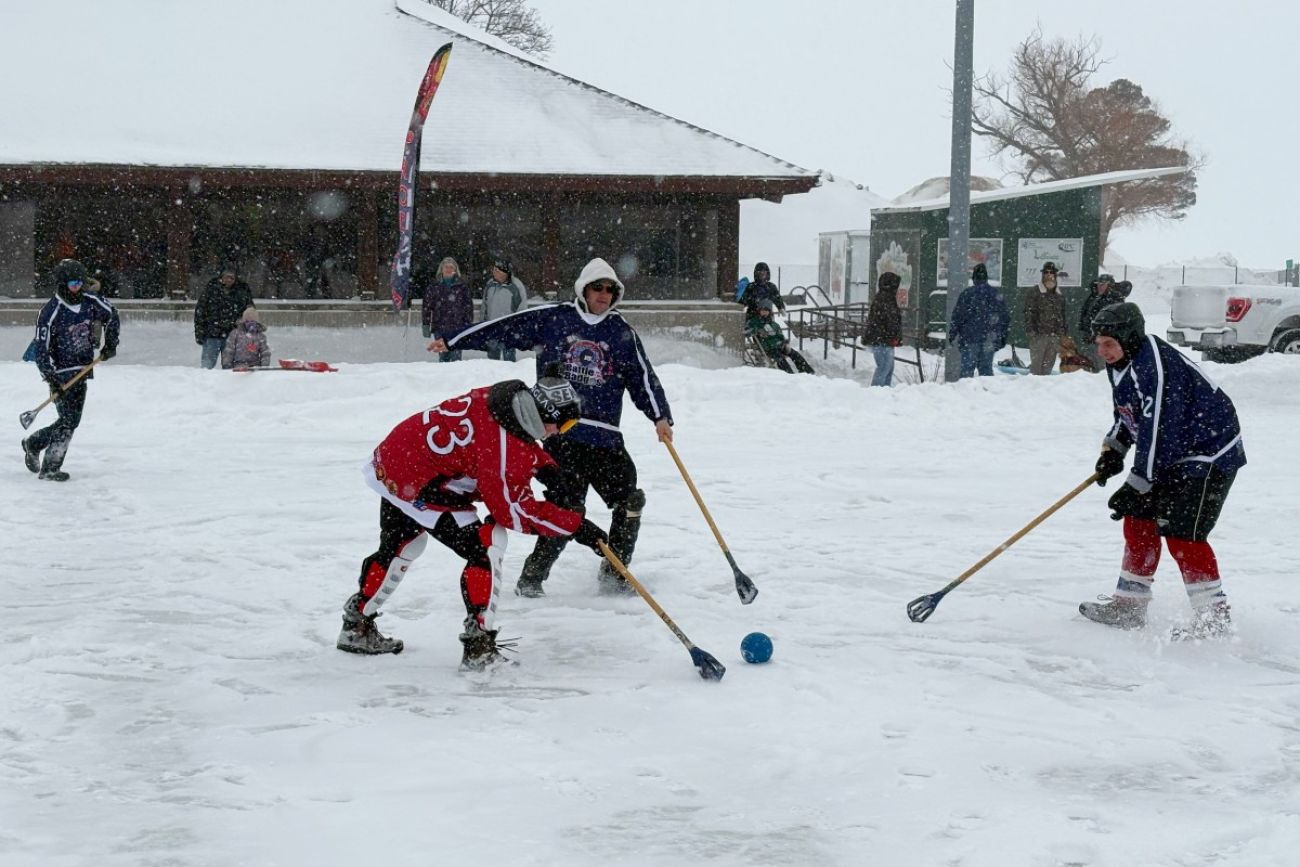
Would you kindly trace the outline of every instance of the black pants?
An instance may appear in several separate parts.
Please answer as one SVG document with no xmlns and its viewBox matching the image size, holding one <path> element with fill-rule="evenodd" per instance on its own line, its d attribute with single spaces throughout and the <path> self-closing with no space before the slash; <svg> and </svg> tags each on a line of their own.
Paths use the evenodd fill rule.
<svg viewBox="0 0 1300 867">
<path fill-rule="evenodd" d="M 28 445 L 31 450 L 45 453 L 42 465 L 42 472 L 54 472 L 61 468 L 71 439 L 81 420 L 88 389 L 88 383 L 83 379 L 63 392 L 54 402 L 59 416 L 54 423 L 38 431 L 29 438 Z"/>
<path fill-rule="evenodd" d="M 1205 477 L 1178 477 L 1155 485 L 1136 510 L 1135 518 L 1155 521 L 1161 536 L 1200 542 L 1206 540 L 1216 524 L 1235 477 L 1235 471 L 1226 473 L 1211 465 Z"/>
<path fill-rule="evenodd" d="M 639 531 L 641 508 L 644 504 L 644 494 L 638 490 L 636 468 L 625 446 L 603 447 L 570 440 L 560 435 L 547 438 L 543 446 L 566 473 L 554 484 L 548 486 L 546 498 L 559 506 L 576 511 L 583 511 L 588 489 L 593 488 L 613 513 L 609 534 L 611 548 L 625 564 L 630 561 Z M 522 577 L 543 581 L 572 537 L 540 537 L 525 564 Z"/>
<path fill-rule="evenodd" d="M 475 521 L 461 527 L 450 513 L 441 514 L 432 531 L 418 523 L 387 500 L 381 498 L 380 515 L 380 543 L 378 549 L 363 560 L 359 577 L 359 586 L 362 596 L 368 599 L 379 589 L 394 559 L 401 555 L 408 544 L 426 532 L 466 561 L 467 566 L 490 570 L 491 566 L 487 548 L 483 540 L 481 521 Z M 471 611 L 479 606 L 472 605 L 462 575 L 462 593 L 467 609 Z"/>
</svg>

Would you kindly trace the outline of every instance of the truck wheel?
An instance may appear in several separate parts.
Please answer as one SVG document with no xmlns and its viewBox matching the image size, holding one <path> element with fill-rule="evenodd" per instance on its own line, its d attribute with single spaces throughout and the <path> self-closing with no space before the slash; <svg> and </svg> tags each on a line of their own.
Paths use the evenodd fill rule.
<svg viewBox="0 0 1300 867">
<path fill-rule="evenodd" d="M 1300 329 L 1292 329 L 1283 331 L 1276 336 L 1273 342 L 1272 349 L 1275 352 L 1287 354 L 1300 354 Z"/>
</svg>

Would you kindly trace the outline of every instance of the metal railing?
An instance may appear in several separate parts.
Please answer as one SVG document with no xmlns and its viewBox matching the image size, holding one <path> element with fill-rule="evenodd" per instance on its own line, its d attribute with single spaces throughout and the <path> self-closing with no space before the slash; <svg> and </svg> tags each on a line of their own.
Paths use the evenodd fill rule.
<svg viewBox="0 0 1300 867">
<path fill-rule="evenodd" d="M 858 302 L 847 304 L 787 309 L 786 316 L 792 337 L 798 341 L 798 348 L 802 352 L 805 341 L 822 340 L 823 348 L 822 360 L 828 359 L 831 348 L 850 350 L 850 368 L 856 370 L 857 353 L 870 354 L 868 347 L 860 342 L 860 336 L 864 330 L 870 303 Z M 915 327 L 903 331 L 903 346 L 910 346 L 914 352 L 915 358 L 907 358 L 895 355 L 896 362 L 917 367 L 921 382 L 925 382 L 921 351 L 922 336 Z"/>
</svg>

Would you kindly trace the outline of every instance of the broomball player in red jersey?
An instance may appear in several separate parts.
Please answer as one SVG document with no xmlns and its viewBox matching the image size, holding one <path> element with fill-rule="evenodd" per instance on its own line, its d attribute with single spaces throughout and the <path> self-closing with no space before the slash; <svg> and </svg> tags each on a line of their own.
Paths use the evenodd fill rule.
<svg viewBox="0 0 1300 867">
<path fill-rule="evenodd" d="M 537 441 L 567 431 L 581 415 L 581 400 L 567 380 L 544 375 L 531 389 L 519 380 L 505 381 L 449 399 L 398 424 L 376 449 L 364 472 L 367 483 L 381 496 L 379 549 L 362 562 L 358 590 L 343 606 L 343 624 L 336 647 L 343 651 L 366 654 L 401 653 L 404 642 L 382 635 L 374 625 L 380 608 L 396 590 L 411 563 L 424 551 L 428 534 L 464 558 L 461 587 L 467 614 L 460 640 L 464 647 L 461 670 L 480 670 L 500 660 L 495 617 L 507 531 L 574 539 L 599 553 L 598 543 L 608 541 L 606 533 L 580 513 L 534 497 L 530 483 L 534 477 L 550 488 L 563 473 Z M 489 517 L 481 521 L 475 506 L 482 501 Z"/>
</svg>

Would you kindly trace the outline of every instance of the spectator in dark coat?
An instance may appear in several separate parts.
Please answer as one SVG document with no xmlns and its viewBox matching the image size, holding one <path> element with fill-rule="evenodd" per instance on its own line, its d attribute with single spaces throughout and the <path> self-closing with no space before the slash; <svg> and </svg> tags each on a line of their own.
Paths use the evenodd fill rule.
<svg viewBox="0 0 1300 867">
<path fill-rule="evenodd" d="M 869 346 L 875 361 L 875 371 L 870 385 L 891 387 L 894 367 L 894 347 L 901 344 L 902 326 L 898 294 L 901 284 L 900 276 L 892 272 L 883 272 L 878 279 L 877 290 L 870 304 L 862 338 L 863 342 Z"/>
<path fill-rule="evenodd" d="M 961 292 L 950 323 L 949 340 L 957 344 L 960 354 L 960 379 L 974 376 L 977 368 L 980 375 L 992 376 L 992 355 L 1006 343 L 1010 324 L 1010 315 L 1003 295 L 1000 290 L 989 285 L 986 266 L 981 262 L 975 266 L 972 273 L 972 285 Z"/>
<path fill-rule="evenodd" d="M 745 306 L 747 319 L 759 317 L 759 303 L 764 300 L 771 301 L 776 311 L 785 312 L 785 305 L 778 287 L 770 281 L 770 268 L 765 262 L 759 262 L 755 265 L 754 274 L 754 280 L 748 284 L 737 301 Z"/>
<path fill-rule="evenodd" d="M 466 329 L 472 322 L 473 304 L 469 286 L 462 277 L 456 259 L 446 256 L 440 263 L 437 278 L 424 286 L 422 292 L 422 330 L 425 338 L 446 339 Z M 444 362 L 459 361 L 462 353 L 459 348 L 438 353 L 438 360 Z"/>
<path fill-rule="evenodd" d="M 1098 352 L 1092 337 L 1092 323 L 1097 314 L 1106 308 L 1124 302 L 1130 293 L 1132 285 L 1128 280 L 1116 284 L 1113 276 L 1102 272 L 1090 286 L 1090 292 L 1083 302 L 1077 324 L 1080 341 L 1085 355 L 1092 361 L 1094 372 L 1104 369 L 1104 362 Z"/>
<path fill-rule="evenodd" d="M 217 367 L 227 338 L 239 321 L 244 311 L 253 305 L 253 297 L 248 284 L 239 278 L 236 267 L 232 264 L 226 264 L 218 276 L 209 281 L 196 304 L 194 315 L 195 341 L 202 347 L 201 366 L 207 370 Z"/>
</svg>

